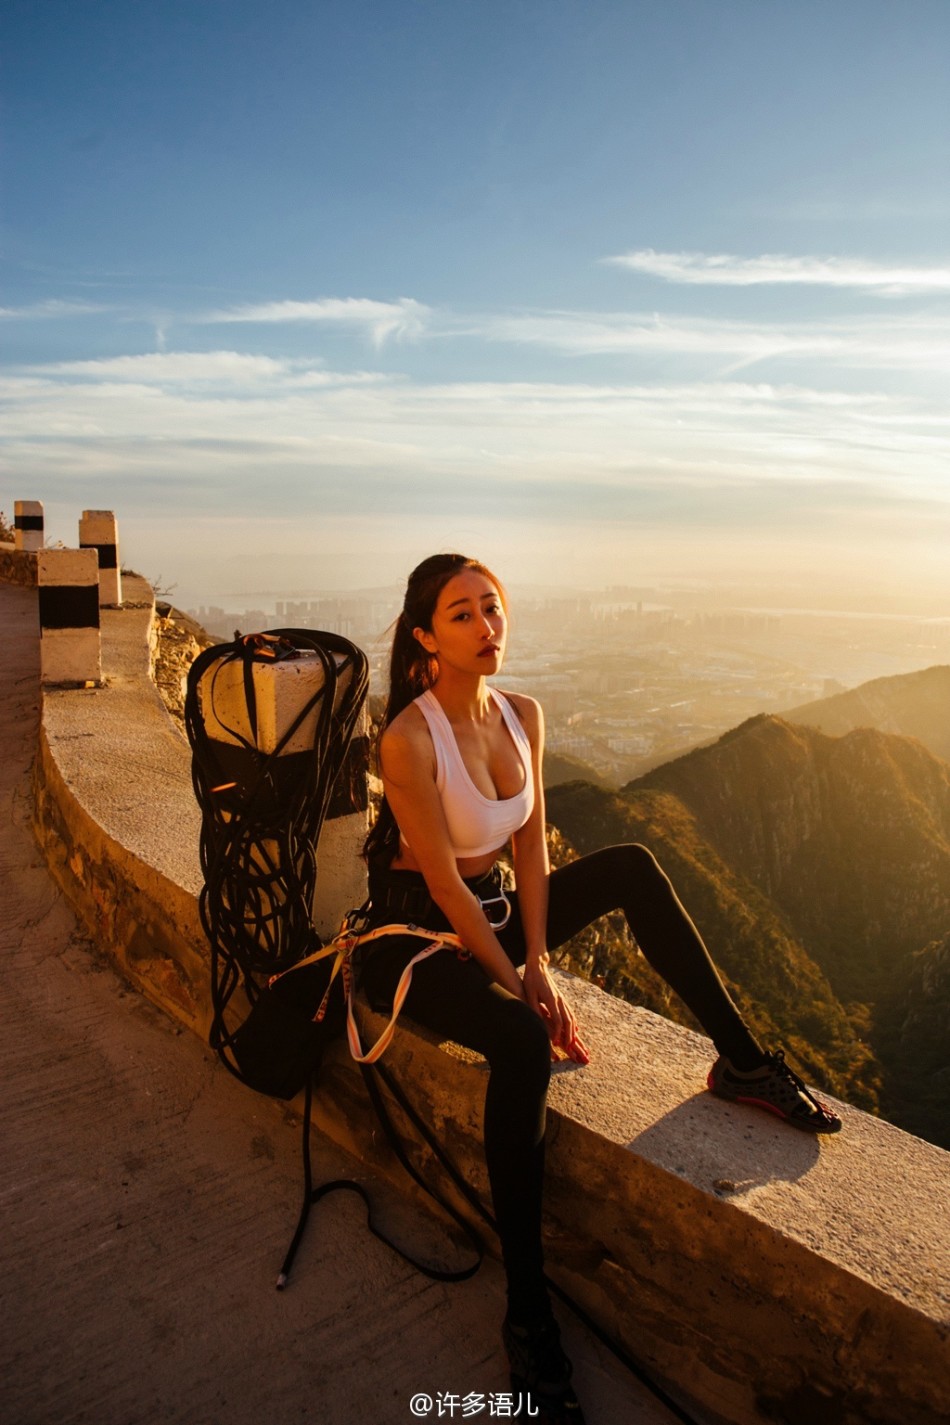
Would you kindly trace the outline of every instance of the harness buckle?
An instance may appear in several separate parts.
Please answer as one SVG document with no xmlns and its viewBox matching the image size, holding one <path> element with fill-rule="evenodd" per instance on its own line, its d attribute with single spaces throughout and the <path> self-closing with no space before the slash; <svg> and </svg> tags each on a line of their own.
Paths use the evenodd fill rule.
<svg viewBox="0 0 950 1425">
<path fill-rule="evenodd" d="M 341 927 L 340 935 L 351 935 L 358 936 L 366 929 L 369 922 L 372 904 L 371 900 L 366 900 L 360 907 L 349 910 L 344 916 Z"/>
<path fill-rule="evenodd" d="M 505 927 L 510 919 L 511 913 L 511 904 L 503 889 L 499 888 L 498 894 L 490 897 L 479 897 L 479 902 L 486 915 L 489 925 L 493 931 L 497 931 Z M 498 905 L 503 906 L 500 919 L 494 920 L 487 907 Z"/>
</svg>

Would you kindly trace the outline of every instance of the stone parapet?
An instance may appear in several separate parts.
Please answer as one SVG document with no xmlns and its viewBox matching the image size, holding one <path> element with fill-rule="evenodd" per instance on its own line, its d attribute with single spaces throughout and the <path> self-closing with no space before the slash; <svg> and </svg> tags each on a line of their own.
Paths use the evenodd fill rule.
<svg viewBox="0 0 950 1425">
<path fill-rule="evenodd" d="M 950 1411 L 950 1252 L 943 1227 L 950 1189 L 950 1154 L 842 1104 L 845 1128 L 834 1140 L 820 1143 L 752 1110 L 722 1103 L 703 1091 L 711 1049 L 705 1038 L 562 974 L 593 1057 L 584 1070 L 566 1062 L 555 1067 L 550 1091 L 545 1230 L 549 1273 L 637 1360 L 706 1421 L 838 1425 L 885 1421 L 898 1425 L 937 1425 Z M 486 1203 L 489 1199 L 481 1145 L 481 1110 L 487 1069 L 477 1058 L 413 1025 L 402 1024 L 385 1063 Z M 318 1098 L 318 1120 L 326 1132 L 401 1182 L 405 1175 L 394 1155 L 381 1154 L 352 1065 L 341 1045 L 333 1060 L 330 1085 Z M 372 1042 L 383 1026 L 383 1017 L 363 1011 L 364 1043 Z"/>
<path fill-rule="evenodd" d="M 843 1132 L 821 1143 L 749 1109 L 724 1104 L 702 1091 L 712 1047 L 701 1037 L 565 976 L 593 1057 L 589 1068 L 560 1065 L 552 1082 L 546 1232 L 551 1271 L 607 1330 L 704 1420 L 743 1425 L 773 1420 L 814 1425 L 934 1425 L 950 1416 L 950 1154 L 845 1106 Z M 197 914 L 199 813 L 191 790 L 189 748 L 165 712 L 149 676 L 150 590 L 129 579 L 125 598 L 139 607 L 102 612 L 104 687 L 44 694 L 41 744 L 36 768 L 36 829 L 54 872 L 101 944 L 154 1002 L 205 1036 L 209 1018 L 207 952 Z M 474 1056 L 439 1043 L 403 1020 L 386 1060 L 468 1178 L 488 1200 L 481 1146 L 481 1111 L 486 1069 Z M 405 1186 L 399 1170 L 379 1146 L 358 1072 L 338 1045 L 317 1107 L 321 1127 Z M 381 1025 L 366 1013 L 366 1043 Z"/>
<path fill-rule="evenodd" d="M 49 689 L 44 692 L 39 751 L 35 769 L 35 814 L 38 834 L 54 874 L 99 944 L 109 951 L 128 978 L 156 1002 L 199 1033 L 206 1034 L 208 1023 L 208 956 L 195 899 L 202 883 L 197 862 L 198 810 L 190 791 L 188 747 L 167 715 L 150 676 L 149 639 L 153 613 L 152 593 L 145 580 L 127 577 L 127 605 L 121 610 L 102 610 L 101 627 L 106 676 L 103 686 L 78 690 Z"/>
</svg>

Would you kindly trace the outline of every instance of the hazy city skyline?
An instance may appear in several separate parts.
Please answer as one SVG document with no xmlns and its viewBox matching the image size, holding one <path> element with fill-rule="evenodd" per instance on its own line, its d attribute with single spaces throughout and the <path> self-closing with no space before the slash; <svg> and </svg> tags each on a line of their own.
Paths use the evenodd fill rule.
<svg viewBox="0 0 950 1425">
<path fill-rule="evenodd" d="M 431 549 L 461 547 L 496 565 L 510 583 L 597 587 L 690 578 L 864 600 L 869 607 L 937 609 L 943 597 L 950 518 L 946 392 L 950 355 L 950 89 L 950 9 L 935 0 L 848 0 L 764 6 L 749 0 L 618 3 L 274 3 L 11 3 L 4 9 L 3 297 L 6 511 L 16 497 L 44 500 L 48 535 L 72 543 L 81 508 L 115 508 L 126 561 L 183 588 L 190 602 L 263 589 L 357 588 L 397 581 Z"/>
</svg>

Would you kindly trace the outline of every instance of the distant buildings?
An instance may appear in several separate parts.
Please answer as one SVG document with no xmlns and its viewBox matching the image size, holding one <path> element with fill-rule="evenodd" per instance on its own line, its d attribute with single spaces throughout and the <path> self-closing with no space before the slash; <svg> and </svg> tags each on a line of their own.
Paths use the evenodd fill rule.
<svg viewBox="0 0 950 1425">
<path fill-rule="evenodd" d="M 522 593 L 515 599 L 508 660 L 498 680 L 501 686 L 534 694 L 544 703 L 549 748 L 584 762 L 618 785 L 696 744 L 710 741 L 760 711 L 777 713 L 877 676 L 950 660 L 950 621 L 918 621 L 860 615 L 704 606 L 702 594 L 679 591 L 664 603 L 661 591 L 637 588 L 612 588 L 601 593 L 543 597 Z M 331 630 L 353 640 L 369 654 L 372 692 L 385 694 L 394 598 L 377 592 L 276 599 L 273 609 L 226 610 L 215 605 L 187 611 L 212 634 L 227 639 L 241 633 L 284 627 Z"/>
</svg>

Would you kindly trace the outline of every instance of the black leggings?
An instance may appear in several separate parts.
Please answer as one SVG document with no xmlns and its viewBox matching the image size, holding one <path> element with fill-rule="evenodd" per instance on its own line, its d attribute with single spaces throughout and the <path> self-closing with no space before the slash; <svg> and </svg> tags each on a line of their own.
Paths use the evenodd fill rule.
<svg viewBox="0 0 950 1425">
<path fill-rule="evenodd" d="M 546 1094 L 550 1075 L 550 1041 L 543 1021 L 527 1004 L 490 980 L 476 959 L 462 960 L 447 950 L 416 965 L 404 1011 L 422 1025 L 485 1056 L 490 1068 L 484 1112 L 485 1154 L 508 1285 L 510 1315 L 520 1323 L 545 1312 L 548 1304 L 543 1280 L 541 1215 Z M 719 1052 L 740 1063 L 754 1062 L 761 1053 L 728 994 L 697 931 L 653 855 L 642 845 L 627 844 L 596 851 L 550 874 L 547 944 L 553 950 L 600 916 L 620 908 L 649 963 L 678 994 L 712 1038 Z M 361 979 L 371 1005 L 388 1011 L 402 969 L 421 944 L 416 938 L 395 935 L 366 946 Z M 525 963 L 525 944 L 516 893 L 510 893 L 512 916 L 497 938 L 516 967 Z M 388 883 L 421 883 L 414 872 L 385 872 Z M 432 930 L 449 928 L 442 916 Z"/>
</svg>

